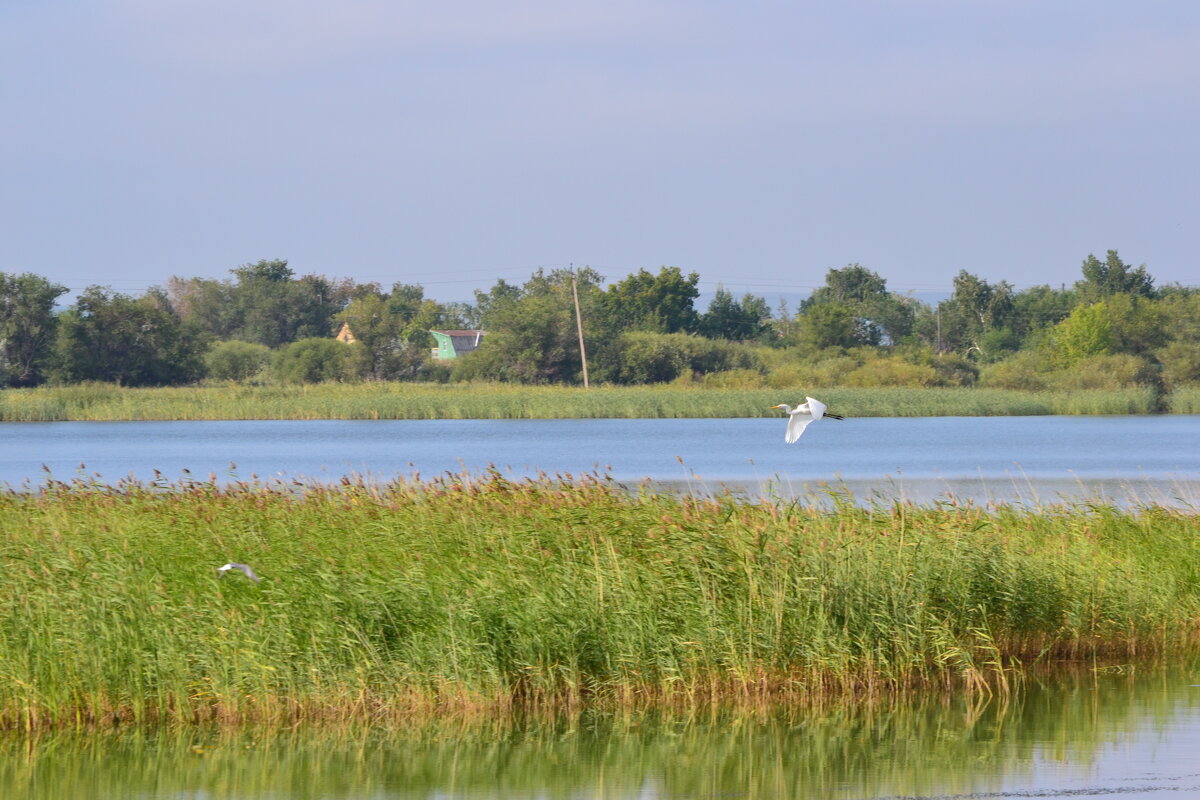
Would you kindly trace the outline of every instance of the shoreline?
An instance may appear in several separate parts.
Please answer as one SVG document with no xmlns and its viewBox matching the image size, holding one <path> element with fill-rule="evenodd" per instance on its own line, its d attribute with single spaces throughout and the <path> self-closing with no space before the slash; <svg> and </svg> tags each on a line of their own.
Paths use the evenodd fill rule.
<svg viewBox="0 0 1200 800">
<path fill-rule="evenodd" d="M 505 384 L 337 383 L 296 385 L 235 385 L 147 388 L 124 388 L 106 383 L 0 390 L 0 421 L 156 421 L 160 420 L 473 419 L 727 418 L 778 416 L 771 406 L 809 394 L 818 395 L 832 408 L 855 417 L 1090 415 L 1200 413 L 1200 389 L 1181 389 L 1163 397 L 1151 388 L 1033 392 L 979 388 L 792 388 L 719 389 L 675 386 L 601 387 L 518 386 Z"/>
</svg>

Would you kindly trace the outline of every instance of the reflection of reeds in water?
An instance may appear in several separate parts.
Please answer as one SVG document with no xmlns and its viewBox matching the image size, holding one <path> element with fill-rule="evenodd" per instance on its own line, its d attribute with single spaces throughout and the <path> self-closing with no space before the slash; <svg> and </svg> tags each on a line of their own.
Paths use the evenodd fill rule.
<svg viewBox="0 0 1200 800">
<path fill-rule="evenodd" d="M 755 705 L 832 695 L 876 696 L 912 686 L 968 687 L 980 694 L 1010 692 L 1029 664 L 1097 656 L 1125 659 L 1194 648 L 1200 600 L 1200 548 L 1196 512 L 1177 508 L 1068 505 L 1035 509 L 942 502 L 925 507 L 898 501 L 864 506 L 833 496 L 833 507 L 627 492 L 600 475 L 513 481 L 496 473 L 385 485 L 349 481 L 334 487 L 270 484 L 47 485 L 41 492 L 0 494 L 0 720 L 12 727 L 88 725 L 108 719 L 183 720 L 379 719 L 422 712 L 508 711 L 535 708 Z M 252 565 L 263 581 L 217 580 L 216 567 L 233 559 Z"/>
<path fill-rule="evenodd" d="M 658 418 L 721 418 L 778 416 L 769 407 L 783 400 L 795 400 L 801 389 L 712 389 L 670 386 L 596 387 L 589 390 L 552 386 L 531 387 L 502 384 L 423 384 L 373 383 L 288 386 L 214 386 L 129 389 L 103 383 L 7 390 L 0 394 L 0 421 L 105 420 L 350 419 L 469 419 Z M 803 391 L 821 396 L 831 406 L 856 417 L 971 416 L 1069 414 L 1142 414 L 1157 411 L 1158 397 L 1152 389 L 1029 392 L 978 388 L 886 388 L 858 389 L 805 387 Z M 1167 403 L 1176 412 L 1199 407 L 1185 389 L 1178 404 Z"/>
<path fill-rule="evenodd" d="M 5 796 L 69 800 L 122 796 L 337 797 L 635 797 L 646 786 L 661 797 L 853 797 L 926 795 L 1000 790 L 1005 779 L 1022 787 L 1034 760 L 1069 765 L 1079 770 L 1071 788 L 1087 786 L 1088 767 L 1108 745 L 1170 728 L 1190 707 L 1183 672 L 1140 668 L 1137 674 L 1102 674 L 1081 668 L 1033 674 L 1022 691 L 1006 702 L 962 694 L 880 698 L 874 703 L 829 702 L 801 707 L 740 708 L 708 707 L 683 713 L 662 711 L 584 711 L 564 714 L 412 720 L 374 726 L 342 725 L 265 728 L 192 727 L 0 737 L 0 790 Z M 1173 791 L 1190 786 L 1172 780 Z"/>
</svg>

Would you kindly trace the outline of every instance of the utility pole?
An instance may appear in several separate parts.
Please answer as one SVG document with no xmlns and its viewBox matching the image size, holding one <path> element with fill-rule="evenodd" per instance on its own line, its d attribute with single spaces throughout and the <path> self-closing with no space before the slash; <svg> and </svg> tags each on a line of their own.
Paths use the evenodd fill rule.
<svg viewBox="0 0 1200 800">
<path fill-rule="evenodd" d="M 584 386 L 585 389 L 589 388 L 589 380 L 581 314 L 577 291 L 577 285 L 573 263 L 571 265 L 572 289 L 575 311 L 582 366 Z"/>
</svg>

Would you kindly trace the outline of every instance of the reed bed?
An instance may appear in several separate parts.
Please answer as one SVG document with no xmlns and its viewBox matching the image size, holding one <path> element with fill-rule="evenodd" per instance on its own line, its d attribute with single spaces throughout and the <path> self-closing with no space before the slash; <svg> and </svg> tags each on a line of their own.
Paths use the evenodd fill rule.
<svg viewBox="0 0 1200 800">
<path fill-rule="evenodd" d="M 884 503 L 862 508 L 835 493 L 822 504 L 753 502 L 732 496 L 701 499 L 631 491 L 599 475 L 514 481 L 493 473 L 378 485 L 350 480 L 338 486 L 200 482 L 106 485 L 48 483 L 36 492 L 0 494 L 0 725 L 29 729 L 89 725 L 108 720 L 206 722 L 380 719 L 431 713 L 728 701 L 760 702 L 847 693 L 875 695 L 911 685 L 952 685 L 1004 693 L 1029 665 L 1060 659 L 1137 656 L 1196 649 L 1200 606 L 1200 540 L 1195 512 L 1157 507 L 1119 508 L 1095 504 L 1040 509 Z M 261 584 L 214 570 L 229 559 L 250 563 L 262 576 Z"/>
<path fill-rule="evenodd" d="M 237 385 L 149 388 L 124 388 L 107 384 L 85 384 L 0 391 L 0 421 L 236 420 L 257 419 L 510 419 L 609 418 L 721 418 L 770 416 L 773 404 L 802 402 L 804 394 L 816 394 L 833 408 L 852 416 L 958 416 L 1150 413 L 1158 409 L 1159 398 L 1152 389 L 1027 392 L 984 388 L 762 389 L 717 389 L 688 386 L 599 387 L 588 389 L 565 387 L 529 387 L 504 384 L 337 383 L 293 386 L 247 386 Z"/>
<path fill-rule="evenodd" d="M 1196 386 L 1177 387 L 1168 397 L 1168 406 L 1171 413 L 1192 414 L 1200 414 L 1200 387 Z"/>
</svg>

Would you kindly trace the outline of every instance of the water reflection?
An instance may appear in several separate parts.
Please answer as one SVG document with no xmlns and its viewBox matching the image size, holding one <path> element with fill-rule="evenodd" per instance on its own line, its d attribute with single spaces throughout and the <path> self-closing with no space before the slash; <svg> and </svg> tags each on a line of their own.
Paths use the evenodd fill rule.
<svg viewBox="0 0 1200 800">
<path fill-rule="evenodd" d="M 150 798 L 333 798 L 385 800 L 416 798 L 553 798 L 1014 797 L 1104 794 L 1131 797 L 1200 793 L 1195 754 L 1200 748 L 1200 692 L 1193 669 L 1093 671 L 1085 668 L 1029 681 L 1011 702 L 977 702 L 958 694 L 902 702 L 839 704 L 818 708 L 682 714 L 591 712 L 565 719 L 437 720 L 401 728 L 304 728 L 285 731 L 181 729 L 151 733 L 62 734 L 32 739 L 12 734 L 0 740 L 0 795 L 35 799 Z"/>
</svg>

